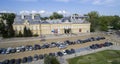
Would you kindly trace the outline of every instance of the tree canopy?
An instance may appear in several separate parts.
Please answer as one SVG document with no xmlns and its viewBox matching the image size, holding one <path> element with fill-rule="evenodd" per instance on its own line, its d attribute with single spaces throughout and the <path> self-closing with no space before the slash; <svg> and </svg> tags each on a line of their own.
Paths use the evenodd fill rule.
<svg viewBox="0 0 120 64">
<path fill-rule="evenodd" d="M 53 19 L 59 19 L 63 18 L 63 15 L 61 14 L 57 14 L 59 13 L 55 12 L 48 18 Z"/>
<path fill-rule="evenodd" d="M 1 15 L 0 28 L 0 34 L 4 37 L 14 37 L 14 32 L 12 24 L 14 23 L 15 14 L 13 13 L 1 13 L 0 15 Z"/>
<path fill-rule="evenodd" d="M 44 60 L 44 64 L 60 64 L 56 57 L 52 56 L 46 56 Z"/>
<path fill-rule="evenodd" d="M 94 32 L 96 29 L 98 25 L 98 23 L 99 13 L 95 11 L 93 11 L 87 14 L 89 16 L 88 20 L 91 24 L 91 29 L 90 27 L 91 32 Z"/>
<path fill-rule="evenodd" d="M 89 18 L 88 19 L 88 20 L 91 24 L 91 30 L 90 28 L 91 32 L 97 31 L 96 30 L 102 31 L 106 31 L 111 28 L 107 27 L 109 26 L 114 27 L 111 29 L 120 30 L 120 17 L 116 15 L 114 16 L 100 16 L 98 12 L 94 11 L 93 11 L 87 14 Z"/>
</svg>

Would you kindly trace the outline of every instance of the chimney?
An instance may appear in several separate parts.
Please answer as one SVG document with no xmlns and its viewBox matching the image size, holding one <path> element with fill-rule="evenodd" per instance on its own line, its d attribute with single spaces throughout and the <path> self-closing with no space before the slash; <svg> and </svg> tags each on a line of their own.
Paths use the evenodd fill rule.
<svg viewBox="0 0 120 64">
<path fill-rule="evenodd" d="M 34 19 L 35 15 L 33 13 L 32 15 L 32 19 Z"/>
<path fill-rule="evenodd" d="M 23 20 L 25 16 L 24 15 L 23 13 L 21 16 L 21 17 Z"/>
</svg>

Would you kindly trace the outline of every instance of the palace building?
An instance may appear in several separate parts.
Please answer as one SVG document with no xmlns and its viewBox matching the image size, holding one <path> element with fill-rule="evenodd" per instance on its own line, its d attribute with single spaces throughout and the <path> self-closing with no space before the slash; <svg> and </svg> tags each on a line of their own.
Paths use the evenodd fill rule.
<svg viewBox="0 0 120 64">
<path fill-rule="evenodd" d="M 48 20 L 42 21 L 41 20 L 39 15 L 31 14 L 29 15 L 16 15 L 16 18 L 14 19 L 13 28 L 14 29 L 16 34 L 19 34 L 19 32 L 23 33 L 24 31 L 25 26 L 26 28 L 31 30 L 33 34 L 42 35 L 57 34 L 68 34 L 75 33 L 73 34 L 82 33 L 89 33 L 90 31 L 90 23 L 84 19 L 88 18 L 86 16 L 74 15 L 67 17 L 65 17 L 61 19 Z"/>
</svg>

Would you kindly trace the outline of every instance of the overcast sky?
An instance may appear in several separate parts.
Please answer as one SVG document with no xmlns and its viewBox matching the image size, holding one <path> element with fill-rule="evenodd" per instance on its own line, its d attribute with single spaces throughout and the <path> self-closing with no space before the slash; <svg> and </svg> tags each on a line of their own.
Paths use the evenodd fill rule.
<svg viewBox="0 0 120 64">
<path fill-rule="evenodd" d="M 56 12 L 67 15 L 75 13 L 82 14 L 80 15 L 85 14 L 91 11 L 97 11 L 102 15 L 119 15 L 120 17 L 120 0 L 0 0 L 0 12 L 11 12 L 22 13 L 26 12 L 27 13 L 34 13 L 38 12 L 44 15 L 49 15 L 53 12 Z"/>
</svg>

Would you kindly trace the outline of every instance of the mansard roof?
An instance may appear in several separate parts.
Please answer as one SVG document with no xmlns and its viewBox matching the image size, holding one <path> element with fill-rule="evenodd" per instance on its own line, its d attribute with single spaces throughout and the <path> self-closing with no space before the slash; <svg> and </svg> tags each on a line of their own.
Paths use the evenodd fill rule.
<svg viewBox="0 0 120 64">
<path fill-rule="evenodd" d="M 88 17 L 82 16 L 78 16 L 72 15 L 74 16 L 65 17 L 61 19 L 48 20 L 42 21 L 41 20 L 39 16 L 40 15 L 34 15 L 34 19 L 33 20 L 32 15 L 23 15 L 25 16 L 20 15 L 16 15 L 16 18 L 14 20 L 14 24 L 23 24 L 26 20 L 30 23 L 28 24 L 55 24 L 68 23 L 87 23 L 89 22 L 84 19 Z M 23 17 L 24 17 L 24 18 L 23 19 Z"/>
</svg>

